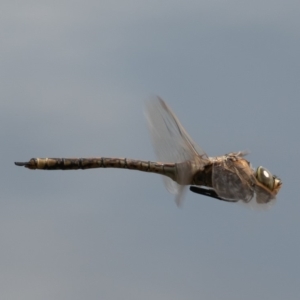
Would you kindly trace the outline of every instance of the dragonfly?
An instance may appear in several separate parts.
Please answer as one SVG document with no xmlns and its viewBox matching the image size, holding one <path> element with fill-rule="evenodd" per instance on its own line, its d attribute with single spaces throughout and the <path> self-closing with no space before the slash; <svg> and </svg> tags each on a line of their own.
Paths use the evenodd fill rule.
<svg viewBox="0 0 300 300">
<path fill-rule="evenodd" d="M 147 103 L 146 114 L 151 137 L 158 161 L 147 161 L 124 158 L 107 158 L 103 157 L 83 158 L 33 158 L 26 162 L 15 162 L 15 165 L 34 170 L 72 170 L 98 168 L 115 168 L 135 170 L 163 175 L 165 186 L 170 192 L 176 195 L 175 202 L 179 207 L 182 203 L 188 185 L 191 192 L 228 202 L 239 202 L 261 207 L 268 206 L 273 203 L 282 185 L 282 181 L 261 165 L 255 170 L 245 158 L 247 153 L 242 151 L 227 154 L 215 157 L 209 157 L 191 138 L 169 106 L 159 96 L 156 99 Z"/>
</svg>

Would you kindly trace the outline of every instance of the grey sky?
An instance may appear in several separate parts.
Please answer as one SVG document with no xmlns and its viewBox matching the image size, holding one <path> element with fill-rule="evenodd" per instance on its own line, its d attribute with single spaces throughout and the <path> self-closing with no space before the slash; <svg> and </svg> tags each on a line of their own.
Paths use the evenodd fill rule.
<svg viewBox="0 0 300 300">
<path fill-rule="evenodd" d="M 24 1 L 2 1 L 0 5 L 0 74 L 1 78 L 0 127 L 2 165 L 0 171 L 1 200 L 0 205 L 0 283 L 1 299 L 65 299 L 107 299 L 154 300 L 204 299 L 209 300 L 300 299 L 299 176 L 300 48 L 300 1 Z M 173 196 L 166 191 L 159 176 L 120 170 L 99 170 L 59 172 L 33 171 L 15 167 L 12 162 L 38 157 L 65 157 L 116 156 L 155 160 L 144 116 L 144 103 L 154 94 L 160 95 L 173 109 L 189 133 L 210 156 L 241 150 L 250 150 L 249 159 L 254 166 L 262 165 L 283 179 L 284 184 L 275 206 L 267 212 L 256 212 L 191 193 L 187 194 L 183 209 L 178 209 L 173 201 Z"/>
</svg>

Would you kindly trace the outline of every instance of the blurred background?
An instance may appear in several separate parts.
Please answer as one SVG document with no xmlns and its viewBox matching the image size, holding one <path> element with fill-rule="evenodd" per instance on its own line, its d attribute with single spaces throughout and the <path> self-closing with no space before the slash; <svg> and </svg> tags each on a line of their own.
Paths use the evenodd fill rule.
<svg viewBox="0 0 300 300">
<path fill-rule="evenodd" d="M 1 143 L 0 196 L 0 283 L 1 299 L 65 299 L 104 299 L 155 300 L 204 299 L 209 300 L 300 299 L 300 241 L 299 162 L 300 62 L 300 2 L 291 0 L 215 1 L 136 1 L 92 1 L 18 1 L 2 0 L 0 6 L 0 91 L 0 133 Z M 230 204 L 188 192 L 182 209 L 178 209 L 157 175 L 115 169 L 76 171 L 32 171 L 14 166 L 14 161 L 26 161 L 33 157 L 62 157 L 117 156 L 148 160 L 155 160 L 144 115 L 145 101 L 158 94 L 170 105 L 194 140 L 211 156 L 242 150 L 250 150 L 248 158 L 255 167 L 263 165 L 282 179 L 283 185 L 275 206 L 267 212 L 256 212 L 239 205 Z"/>
</svg>

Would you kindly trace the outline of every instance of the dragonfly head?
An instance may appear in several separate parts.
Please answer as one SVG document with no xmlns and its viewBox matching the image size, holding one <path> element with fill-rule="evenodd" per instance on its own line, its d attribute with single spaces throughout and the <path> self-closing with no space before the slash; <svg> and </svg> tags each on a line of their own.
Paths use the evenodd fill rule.
<svg viewBox="0 0 300 300">
<path fill-rule="evenodd" d="M 258 181 L 264 186 L 272 192 L 276 194 L 277 194 L 280 188 L 281 188 L 282 182 L 277 176 L 273 175 L 272 174 L 272 173 L 265 168 L 261 166 L 259 166 L 256 171 L 255 176 Z"/>
</svg>

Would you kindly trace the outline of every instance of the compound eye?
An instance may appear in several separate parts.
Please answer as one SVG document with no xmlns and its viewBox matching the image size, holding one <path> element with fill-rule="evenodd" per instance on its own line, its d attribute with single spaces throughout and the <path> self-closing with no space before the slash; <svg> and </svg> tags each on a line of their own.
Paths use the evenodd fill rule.
<svg viewBox="0 0 300 300">
<path fill-rule="evenodd" d="M 272 174 L 265 168 L 261 166 L 257 168 L 256 175 L 257 180 L 266 187 L 272 191 L 274 190 L 274 178 Z"/>
</svg>

